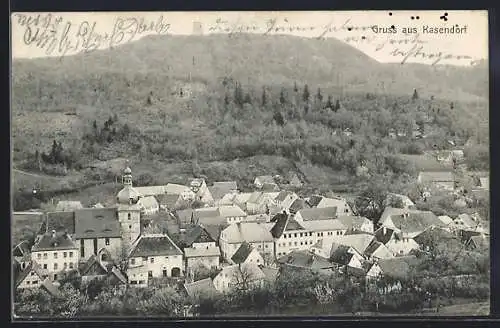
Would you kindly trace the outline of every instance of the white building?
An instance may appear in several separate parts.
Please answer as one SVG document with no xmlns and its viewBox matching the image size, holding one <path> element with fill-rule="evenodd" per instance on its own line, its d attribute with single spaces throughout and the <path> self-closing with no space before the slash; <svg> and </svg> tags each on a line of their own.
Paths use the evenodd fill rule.
<svg viewBox="0 0 500 328">
<path fill-rule="evenodd" d="M 53 281 L 60 279 L 67 272 L 78 268 L 79 256 L 78 248 L 68 234 L 58 233 L 55 231 L 50 232 L 38 237 L 32 249 L 31 256 L 32 261 L 38 263 L 43 271 L 47 273 Z"/>
<path fill-rule="evenodd" d="M 139 281 L 144 279 L 146 273 L 146 282 L 153 278 L 172 277 L 180 277 L 183 273 L 183 253 L 175 243 L 171 240 L 169 236 L 165 234 L 152 234 L 148 235 L 142 235 L 133 245 L 129 256 L 127 274 L 130 285 L 141 285 Z"/>
<path fill-rule="evenodd" d="M 231 258 L 231 263 L 234 264 L 253 263 L 259 265 L 264 265 L 264 259 L 257 249 L 247 242 L 243 242 L 239 248 L 234 254 Z"/>
<path fill-rule="evenodd" d="M 244 222 L 230 225 L 221 232 L 219 243 L 223 257 L 229 262 L 232 257 L 244 242 L 251 244 L 254 247 L 265 257 L 274 257 L 274 240 L 270 230 L 272 224 L 252 222 Z"/>
<path fill-rule="evenodd" d="M 243 264 L 227 266 L 222 269 L 213 280 L 214 285 L 217 290 L 222 293 L 226 293 L 236 289 L 243 290 L 250 290 L 258 286 L 262 286 L 266 282 L 266 277 L 258 265 L 251 263 L 247 264 Z"/>
</svg>

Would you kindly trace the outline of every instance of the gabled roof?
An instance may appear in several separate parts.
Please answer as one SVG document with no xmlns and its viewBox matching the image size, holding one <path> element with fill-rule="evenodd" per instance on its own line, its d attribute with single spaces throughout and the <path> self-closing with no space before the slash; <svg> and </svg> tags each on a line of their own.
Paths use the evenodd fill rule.
<svg viewBox="0 0 500 328">
<path fill-rule="evenodd" d="M 261 271 L 264 273 L 266 281 L 273 283 L 275 282 L 279 274 L 279 269 L 275 268 L 267 267 L 261 267 Z"/>
<path fill-rule="evenodd" d="M 64 212 L 63 210 L 58 212 L 48 212 L 45 221 L 44 219 L 40 228 L 39 234 L 41 234 L 55 230 L 59 232 L 65 231 L 70 234 L 75 234 L 75 211 L 70 211 Z"/>
<path fill-rule="evenodd" d="M 262 187 L 262 190 L 265 191 L 271 191 L 269 192 L 275 191 L 279 191 L 279 188 L 277 184 L 275 183 L 264 183 Z"/>
<path fill-rule="evenodd" d="M 136 191 L 140 193 L 142 195 L 146 197 L 149 196 L 155 196 L 160 195 L 165 193 L 165 186 L 161 185 L 159 186 L 149 186 L 135 187 Z"/>
<path fill-rule="evenodd" d="M 23 241 L 14 247 L 13 252 L 13 256 L 16 257 L 23 257 L 30 254 L 30 249 L 27 241 Z"/>
<path fill-rule="evenodd" d="M 78 248 L 70 237 L 71 236 L 61 233 L 57 233 L 53 234 L 50 232 L 41 236 L 35 244 L 32 249 L 33 252 L 37 251 L 73 249 Z"/>
<path fill-rule="evenodd" d="M 279 192 L 275 199 L 276 201 L 280 203 L 284 201 L 288 195 L 293 194 L 292 192 L 283 190 Z"/>
<path fill-rule="evenodd" d="M 411 212 L 405 217 L 402 215 L 396 215 L 390 216 L 394 227 L 404 233 L 412 234 L 425 231 L 428 227 L 436 226 L 438 227 L 443 226 L 443 223 L 438 219 L 436 215 L 431 212 Z"/>
<path fill-rule="evenodd" d="M 265 279 L 266 277 L 258 265 L 253 263 L 244 263 L 240 264 L 237 264 L 223 267 L 221 271 L 215 276 L 223 275 L 231 278 L 236 277 L 241 272 L 248 273 L 248 281 L 253 281 Z"/>
<path fill-rule="evenodd" d="M 322 197 L 322 198 L 316 206 L 317 207 L 339 207 L 348 206 L 347 202 L 344 198 L 337 196 L 333 196 L 335 197 Z"/>
<path fill-rule="evenodd" d="M 431 241 L 438 242 L 445 242 L 450 239 L 455 239 L 454 235 L 451 233 L 445 230 L 438 228 L 434 228 L 430 227 L 432 228 L 427 229 L 415 237 L 413 239 L 420 245 L 425 245 Z"/>
<path fill-rule="evenodd" d="M 453 223 L 453 219 L 450 217 L 446 215 L 442 216 L 438 216 L 438 218 L 443 224 L 447 226 L 448 225 L 452 224 Z"/>
<path fill-rule="evenodd" d="M 56 210 L 59 211 L 70 211 L 80 209 L 84 208 L 83 207 L 82 203 L 79 201 L 59 201 L 56 206 Z"/>
<path fill-rule="evenodd" d="M 306 204 L 304 200 L 300 198 L 298 198 L 290 205 L 289 210 L 292 213 L 296 213 L 300 210 L 306 208 L 307 205 Z"/>
<path fill-rule="evenodd" d="M 267 229 L 265 225 L 260 223 L 254 222 L 240 222 L 232 224 L 225 228 L 222 233 L 225 240 L 229 243 L 255 242 L 264 241 L 273 241 L 273 237 L 271 232 Z"/>
<path fill-rule="evenodd" d="M 156 198 L 159 204 L 166 206 L 168 209 L 172 209 L 176 206 L 179 201 L 180 197 L 180 195 L 176 194 L 164 194 L 156 196 Z"/>
<path fill-rule="evenodd" d="M 218 200 L 222 199 L 225 195 L 233 192 L 237 190 L 237 183 L 234 181 L 228 181 L 224 182 L 214 182 L 213 186 L 209 187 L 208 187 L 212 196 L 214 200 Z"/>
<path fill-rule="evenodd" d="M 182 251 L 175 244 L 167 234 L 152 234 L 150 235 L 142 235 L 134 244 L 130 256 L 131 257 L 163 256 L 176 255 L 183 255 Z"/>
<path fill-rule="evenodd" d="M 254 249 L 254 247 L 250 244 L 246 242 L 243 242 L 238 249 L 231 258 L 231 259 L 235 264 L 239 264 L 245 262 L 248 257 Z"/>
<path fill-rule="evenodd" d="M 81 276 L 85 276 L 89 275 L 91 276 L 98 275 L 104 275 L 108 274 L 108 270 L 106 266 L 102 263 L 96 255 L 92 255 L 85 263 L 84 267 L 80 270 L 80 274 Z"/>
<path fill-rule="evenodd" d="M 179 195 L 185 192 L 191 192 L 191 190 L 188 186 L 177 184 L 168 183 L 164 188 L 164 192 L 167 194 L 175 194 Z"/>
<path fill-rule="evenodd" d="M 199 280 L 195 282 L 184 284 L 184 287 L 188 296 L 192 298 L 196 298 L 202 296 L 211 296 L 218 293 L 218 292 L 213 284 L 213 282 L 210 278 L 206 278 L 206 279 Z"/>
<path fill-rule="evenodd" d="M 470 243 L 474 243 L 475 246 L 481 248 L 488 248 L 489 246 L 489 238 L 485 238 L 484 236 L 480 235 L 475 235 L 477 236 L 472 236 L 469 241 L 469 245 Z"/>
<path fill-rule="evenodd" d="M 284 231 L 288 220 L 288 215 L 284 213 L 277 213 L 271 220 L 271 222 L 275 222 L 275 223 L 271 230 L 271 233 L 274 238 L 280 238 Z"/>
<path fill-rule="evenodd" d="M 228 217 L 243 217 L 248 215 L 239 207 L 235 205 L 222 205 L 224 206 L 219 206 L 218 210 L 220 214 L 220 216 L 227 218 Z"/>
<path fill-rule="evenodd" d="M 366 250 L 371 243 L 375 238 L 373 235 L 369 234 L 355 234 L 353 235 L 345 235 L 341 236 L 337 239 L 337 243 L 347 246 L 351 247 L 356 250 L 359 254 L 364 254 Z"/>
<path fill-rule="evenodd" d="M 61 297 L 61 294 L 58 287 L 52 283 L 52 282 L 48 277 L 42 282 L 41 287 L 43 289 L 47 292 L 54 297 Z"/>
<path fill-rule="evenodd" d="M 375 239 L 374 238 L 365 250 L 364 255 L 368 256 L 372 256 L 378 248 L 382 246 L 383 244 Z"/>
<path fill-rule="evenodd" d="M 155 197 L 153 196 L 147 196 L 139 199 L 138 204 L 143 207 L 146 208 L 155 208 L 159 206 L 157 201 Z"/>
<path fill-rule="evenodd" d="M 349 252 L 350 248 L 349 246 L 344 245 L 340 245 L 336 246 L 332 245 L 332 250 L 330 256 L 330 261 L 341 265 L 348 265 L 354 255 L 353 253 Z"/>
<path fill-rule="evenodd" d="M 206 229 L 198 225 L 194 225 L 187 228 L 185 233 L 181 240 L 184 247 L 189 247 L 195 243 L 199 243 L 214 242 L 216 241 L 209 233 Z"/>
<path fill-rule="evenodd" d="M 399 279 L 403 279 L 408 278 L 412 268 L 408 262 L 413 260 L 406 257 L 395 257 L 390 259 L 379 259 L 378 263 L 383 275 L 394 278 Z"/>
<path fill-rule="evenodd" d="M 268 183 L 275 184 L 274 178 L 271 176 L 267 175 L 265 176 L 257 176 L 255 180 L 256 182 L 257 180 L 262 184 Z"/>
<path fill-rule="evenodd" d="M 343 230 L 347 230 L 347 226 L 344 225 L 341 221 L 337 220 L 316 220 L 312 221 L 305 221 L 301 223 L 304 229 L 311 231 L 330 231 Z"/>
<path fill-rule="evenodd" d="M 121 284 L 125 284 L 127 283 L 127 279 L 121 271 L 115 266 L 113 266 L 111 270 L 112 271 L 107 271 L 109 272 L 117 278 L 119 282 L 123 283 Z"/>
<path fill-rule="evenodd" d="M 391 240 L 394 234 L 394 230 L 386 227 L 382 227 L 375 231 L 375 236 L 378 241 L 385 245 L 386 244 Z M 385 234 L 384 232 L 385 229 Z"/>
<path fill-rule="evenodd" d="M 317 195 L 313 195 L 307 199 L 307 204 L 311 207 L 315 207 L 320 203 L 323 198 L 323 196 Z"/>
<path fill-rule="evenodd" d="M 463 222 L 463 224 L 465 227 L 474 228 L 478 225 L 473 218 L 469 214 L 463 213 L 458 216 L 457 219 Z"/>
<path fill-rule="evenodd" d="M 30 261 L 24 270 L 20 271 L 15 283 L 16 288 L 20 285 L 25 278 L 32 272 L 33 272 L 39 276 L 40 280 L 44 280 L 43 279 L 46 274 L 38 264 L 34 261 Z"/>
<path fill-rule="evenodd" d="M 75 211 L 75 219 L 76 223 L 75 228 L 75 239 L 88 238 L 106 238 L 121 237 L 120 228 L 120 224 L 118 220 L 116 208 L 92 208 Z"/>
<path fill-rule="evenodd" d="M 302 268 L 313 269 L 322 269 L 333 268 L 336 264 L 331 263 L 325 259 L 315 254 L 308 251 L 293 251 L 288 254 L 281 257 L 277 260 L 279 264 L 290 266 Z"/>
<path fill-rule="evenodd" d="M 338 216 L 337 220 L 338 220 L 349 229 L 352 229 L 357 230 L 361 229 L 363 225 L 367 224 L 371 224 L 370 220 L 364 217 L 360 216 L 344 215 L 340 215 L 342 216 Z"/>
<path fill-rule="evenodd" d="M 420 172 L 419 176 L 420 180 L 422 183 L 443 182 L 453 182 L 455 181 L 454 177 L 453 172 L 449 171 L 423 171 L 425 172 Z"/>
<path fill-rule="evenodd" d="M 220 256 L 221 254 L 219 247 L 208 247 L 206 248 L 184 248 L 184 254 L 186 258 L 199 257 L 211 257 Z"/>
<path fill-rule="evenodd" d="M 260 202 L 260 201 L 263 197 L 264 193 L 261 191 L 254 191 L 256 192 L 252 192 L 246 202 L 256 204 Z"/>
<path fill-rule="evenodd" d="M 324 220 L 333 219 L 337 217 L 337 207 L 325 207 L 323 208 L 304 208 L 298 211 L 297 213 L 301 216 L 304 221 L 319 220 Z"/>
<path fill-rule="evenodd" d="M 218 241 L 222 230 L 223 230 L 224 226 L 218 225 L 203 225 L 203 227 L 210 235 L 215 241 Z"/>
</svg>

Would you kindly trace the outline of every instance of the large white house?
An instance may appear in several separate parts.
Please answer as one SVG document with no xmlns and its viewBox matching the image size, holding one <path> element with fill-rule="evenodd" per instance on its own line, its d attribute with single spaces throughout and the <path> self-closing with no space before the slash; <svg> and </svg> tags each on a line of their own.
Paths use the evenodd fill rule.
<svg viewBox="0 0 500 328">
<path fill-rule="evenodd" d="M 267 223 L 247 222 L 243 222 L 241 223 L 231 224 L 221 232 L 219 242 L 222 254 L 225 259 L 230 262 L 232 257 L 244 242 L 251 244 L 252 246 L 264 256 L 274 256 L 274 240 L 270 230 L 271 224 Z"/>
</svg>

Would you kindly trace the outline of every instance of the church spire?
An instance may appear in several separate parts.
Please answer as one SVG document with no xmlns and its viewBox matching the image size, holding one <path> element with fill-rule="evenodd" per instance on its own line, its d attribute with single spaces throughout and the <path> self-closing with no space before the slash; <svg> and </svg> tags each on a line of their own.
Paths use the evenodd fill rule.
<svg viewBox="0 0 500 328">
<path fill-rule="evenodd" d="M 126 187 L 132 187 L 132 176 L 130 167 L 128 167 L 124 170 L 124 174 L 122 178 L 123 185 Z"/>
</svg>

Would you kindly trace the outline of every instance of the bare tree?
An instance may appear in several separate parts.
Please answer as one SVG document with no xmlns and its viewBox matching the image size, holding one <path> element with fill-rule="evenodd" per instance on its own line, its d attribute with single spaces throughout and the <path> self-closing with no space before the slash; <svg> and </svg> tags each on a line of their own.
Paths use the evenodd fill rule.
<svg viewBox="0 0 500 328">
<path fill-rule="evenodd" d="M 233 283 L 236 291 L 239 292 L 246 292 L 251 289 L 252 285 L 253 281 L 254 283 L 256 278 L 254 274 L 249 268 L 250 267 L 240 264 L 239 264 L 237 269 L 234 273 L 233 278 Z"/>
</svg>

